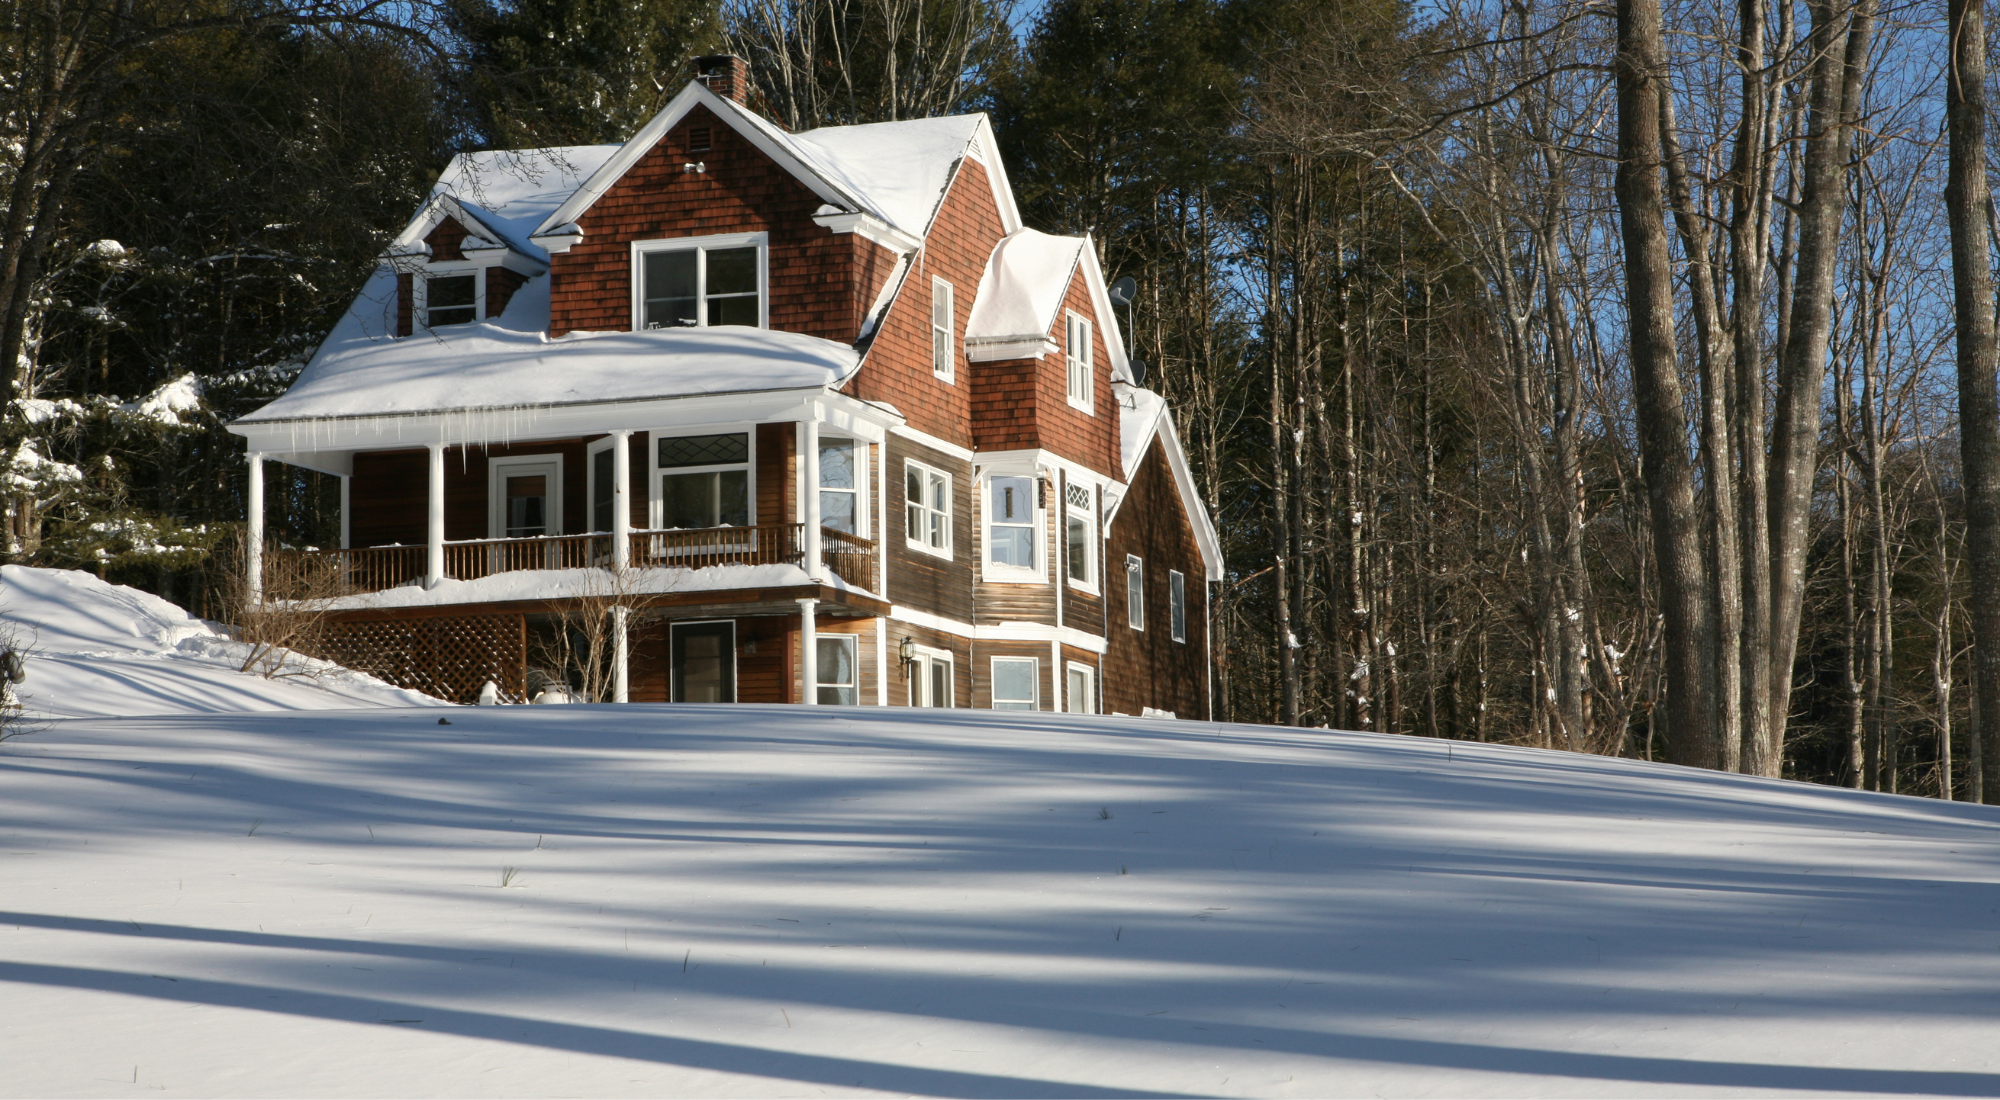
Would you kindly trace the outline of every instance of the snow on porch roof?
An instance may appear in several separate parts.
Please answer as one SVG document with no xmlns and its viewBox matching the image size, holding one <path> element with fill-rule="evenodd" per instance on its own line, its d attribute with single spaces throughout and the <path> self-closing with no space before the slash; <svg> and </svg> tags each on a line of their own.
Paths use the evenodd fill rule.
<svg viewBox="0 0 2000 1100">
<path fill-rule="evenodd" d="M 251 424 L 519 408 L 820 387 L 844 380 L 858 367 L 859 354 L 847 345 L 806 335 L 735 326 L 544 336 L 548 312 L 547 276 L 532 278 L 514 295 L 500 319 L 397 338 L 390 334 L 397 299 L 394 273 L 385 268 L 378 272 L 287 393 L 236 423 Z"/>
</svg>

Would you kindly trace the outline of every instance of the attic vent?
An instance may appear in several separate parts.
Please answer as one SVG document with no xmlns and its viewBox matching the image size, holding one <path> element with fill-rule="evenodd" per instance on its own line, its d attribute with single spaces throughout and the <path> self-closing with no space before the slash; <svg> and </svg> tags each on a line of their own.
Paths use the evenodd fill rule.
<svg viewBox="0 0 2000 1100">
<path fill-rule="evenodd" d="M 710 127 L 691 127 L 688 131 L 687 148 L 689 152 L 701 152 L 710 150 L 712 146 L 712 131 Z"/>
</svg>

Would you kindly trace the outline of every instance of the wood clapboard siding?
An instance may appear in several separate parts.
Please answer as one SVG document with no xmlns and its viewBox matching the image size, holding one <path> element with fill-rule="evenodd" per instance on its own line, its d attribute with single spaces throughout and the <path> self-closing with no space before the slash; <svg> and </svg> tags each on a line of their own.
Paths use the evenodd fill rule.
<svg viewBox="0 0 2000 1100">
<path fill-rule="evenodd" d="M 970 464 L 893 433 L 886 442 L 884 513 L 879 544 L 887 553 L 891 592 L 883 594 L 894 602 L 964 623 L 972 622 L 973 610 L 971 577 L 976 558 L 970 504 L 973 490 Z M 915 460 L 952 475 L 953 556 L 950 561 L 908 546 L 905 462 Z"/>
<path fill-rule="evenodd" d="M 976 664 L 971 706 L 980 709 L 990 709 L 992 705 L 992 657 L 1032 658 L 1037 662 L 1037 710 L 1052 710 L 1055 697 L 1051 669 L 1051 645 L 1046 642 L 981 640 L 972 656 Z"/>
<path fill-rule="evenodd" d="M 758 425 L 756 435 L 756 510 L 754 522 L 762 524 L 792 522 L 796 507 L 797 487 L 796 467 L 797 427 L 789 423 Z"/>
<path fill-rule="evenodd" d="M 586 236 L 567 252 L 551 256 L 551 337 L 578 330 L 623 331 L 633 328 L 631 242 L 729 233 L 768 232 L 769 327 L 850 343 L 858 338 L 862 315 L 895 263 L 889 251 L 855 234 L 835 234 L 811 221 L 823 200 L 702 107 L 697 107 L 635 164 L 578 219 Z M 713 146 L 701 152 L 688 149 L 688 129 L 708 128 Z M 703 172 L 684 171 L 687 163 L 702 163 Z"/>
<path fill-rule="evenodd" d="M 1004 233 L 985 166 L 967 157 L 961 160 L 932 225 L 924 248 L 918 252 L 896 298 L 872 338 L 864 364 L 844 389 L 855 397 L 894 405 L 914 428 L 962 446 L 973 447 L 970 406 L 974 383 L 962 349 L 965 328 L 989 257 Z M 934 276 L 953 286 L 955 379 L 951 383 L 938 379 L 933 370 L 931 343 L 931 312 Z"/>
<path fill-rule="evenodd" d="M 1034 583 L 983 580 L 986 549 L 983 544 L 984 514 L 989 502 L 983 495 L 974 501 L 973 532 L 977 543 L 974 561 L 979 563 L 974 589 L 975 622 L 982 624 L 1002 622 L 1031 622 L 1053 625 L 1056 611 L 1056 588 L 1048 578 L 1054 575 L 1057 564 L 1051 556 L 1055 551 L 1055 522 L 1048 518 L 1060 514 L 1049 508 L 1041 509 L 1044 530 L 1038 551 L 1045 579 Z"/>
<path fill-rule="evenodd" d="M 1107 550 L 1107 610 L 1111 619 L 1104 662 L 1106 710 L 1137 714 L 1145 705 L 1174 711 L 1179 717 L 1206 717 L 1209 682 L 1206 618 L 1207 587 L 1201 556 L 1166 459 L 1163 444 L 1156 437 L 1143 458 L 1110 531 Z M 1145 630 L 1129 628 L 1124 560 L 1129 553 L 1144 559 Z M 1185 576 L 1187 635 L 1185 644 L 1170 640 L 1169 571 L 1176 569 Z"/>
<path fill-rule="evenodd" d="M 891 678 L 888 689 L 888 698 L 890 706 L 908 706 L 910 699 L 910 665 L 900 661 L 897 651 L 903 638 L 908 637 L 917 645 L 951 653 L 953 657 L 955 707 L 971 706 L 974 687 L 973 648 L 969 639 L 891 619 L 888 624 L 888 646 Z M 978 677 L 983 680 L 986 675 L 982 672 Z"/>
</svg>

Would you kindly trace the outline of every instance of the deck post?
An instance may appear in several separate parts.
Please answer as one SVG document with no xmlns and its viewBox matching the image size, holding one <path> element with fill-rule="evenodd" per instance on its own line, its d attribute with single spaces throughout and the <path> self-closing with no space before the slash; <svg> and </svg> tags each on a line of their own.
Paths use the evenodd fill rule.
<svg viewBox="0 0 2000 1100">
<path fill-rule="evenodd" d="M 629 703 L 629 609 L 623 606 L 613 607 L 612 626 L 614 632 L 613 643 L 613 703 Z"/>
<path fill-rule="evenodd" d="M 614 571 L 622 573 L 630 566 L 630 544 L 631 540 L 630 503 L 632 499 L 630 483 L 630 454 L 629 443 L 632 433 L 629 429 L 610 432 L 613 439 L 613 506 L 612 529 L 613 542 L 612 563 Z M 623 673 L 621 663 L 620 680 L 622 697 Z"/>
<path fill-rule="evenodd" d="M 444 563 L 445 504 L 444 499 L 444 443 L 429 443 L 428 503 L 426 589 L 435 588 L 444 576 Z"/>
<path fill-rule="evenodd" d="M 253 606 L 262 603 L 264 583 L 264 568 L 263 564 L 265 535 L 263 454 L 253 451 L 248 453 L 247 518 L 245 574 L 247 602 Z"/>
<path fill-rule="evenodd" d="M 340 549 L 346 550 L 351 548 L 351 474 L 341 474 L 339 478 L 340 538 Z"/>
<path fill-rule="evenodd" d="M 808 705 L 817 705 L 817 654 L 816 609 L 817 599 L 803 598 L 797 600 L 801 610 L 801 703 Z"/>
<path fill-rule="evenodd" d="M 824 579 L 820 499 L 818 493 L 820 478 L 818 408 L 810 407 L 803 425 L 801 464 L 804 484 L 802 497 L 803 507 L 803 564 L 810 579 L 817 582 Z"/>
</svg>

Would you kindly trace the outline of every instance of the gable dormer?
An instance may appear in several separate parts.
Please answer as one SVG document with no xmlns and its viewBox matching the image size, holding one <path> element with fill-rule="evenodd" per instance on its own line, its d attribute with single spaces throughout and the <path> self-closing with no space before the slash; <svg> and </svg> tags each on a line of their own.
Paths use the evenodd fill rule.
<svg viewBox="0 0 2000 1100">
<path fill-rule="evenodd" d="M 522 284 L 546 270 L 545 255 L 535 255 L 541 250 L 512 242 L 472 205 L 442 191 L 434 196 L 390 246 L 388 258 L 398 275 L 397 330 L 399 337 L 474 323 L 500 316 Z"/>
</svg>

